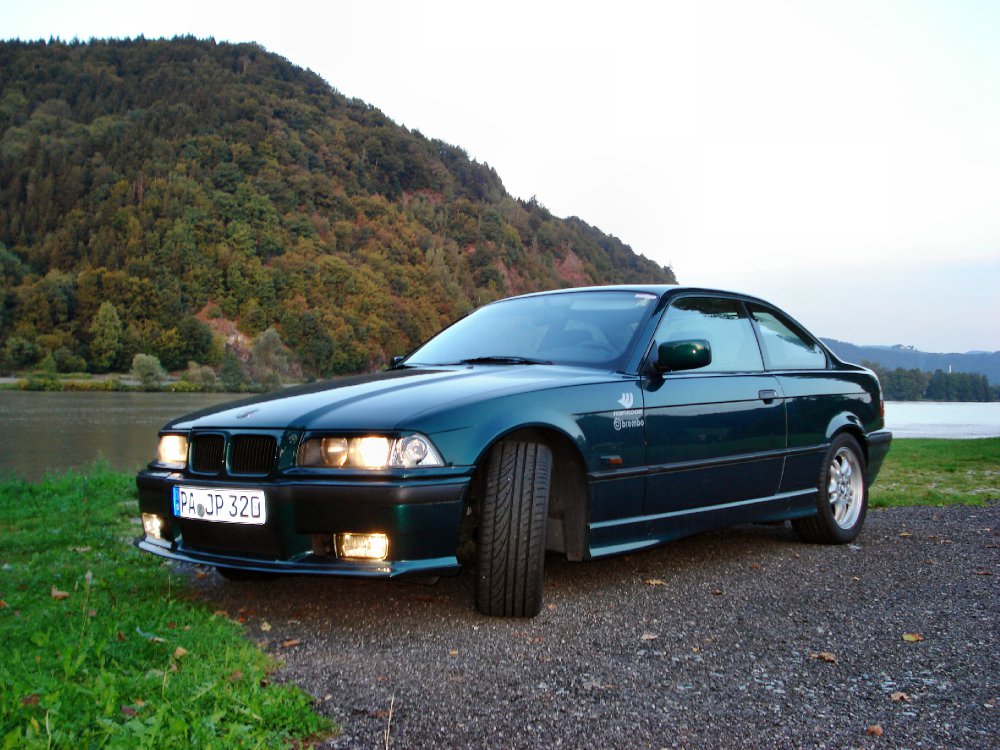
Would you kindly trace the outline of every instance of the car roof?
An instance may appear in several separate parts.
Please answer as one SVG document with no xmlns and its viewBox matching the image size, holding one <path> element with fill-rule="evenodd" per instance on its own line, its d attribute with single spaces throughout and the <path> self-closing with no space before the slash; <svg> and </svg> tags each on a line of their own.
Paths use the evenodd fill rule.
<svg viewBox="0 0 1000 750">
<path fill-rule="evenodd" d="M 588 291 L 619 291 L 654 294 L 658 297 L 667 296 L 671 297 L 688 293 L 701 293 L 725 295 L 729 295 L 762 303 L 771 307 L 777 307 L 776 305 L 756 296 L 737 291 L 705 287 L 663 284 L 619 284 L 617 285 L 608 285 L 577 287 L 550 290 L 518 295 L 512 298 L 529 297 Z"/>
</svg>

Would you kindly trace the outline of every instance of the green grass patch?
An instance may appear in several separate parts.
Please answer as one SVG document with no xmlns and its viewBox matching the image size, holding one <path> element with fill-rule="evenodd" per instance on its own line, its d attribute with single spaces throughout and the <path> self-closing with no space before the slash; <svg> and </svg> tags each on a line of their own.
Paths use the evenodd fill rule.
<svg viewBox="0 0 1000 750">
<path fill-rule="evenodd" d="M 240 625 L 200 603 L 185 576 L 175 575 L 159 558 L 137 551 L 130 542 L 140 532 L 133 477 L 96 467 L 86 473 L 51 476 L 36 485 L 16 479 L 0 482 L 0 748 L 70 747 L 175 748 L 282 747 L 331 730 L 330 723 L 313 712 L 311 698 L 294 686 L 269 683 L 275 662 L 244 638 Z"/>
<path fill-rule="evenodd" d="M 1000 499 L 1000 438 L 961 440 L 933 439 L 895 439 L 877 479 L 870 489 L 869 503 L 873 507 L 964 504 L 981 505 Z"/>
</svg>

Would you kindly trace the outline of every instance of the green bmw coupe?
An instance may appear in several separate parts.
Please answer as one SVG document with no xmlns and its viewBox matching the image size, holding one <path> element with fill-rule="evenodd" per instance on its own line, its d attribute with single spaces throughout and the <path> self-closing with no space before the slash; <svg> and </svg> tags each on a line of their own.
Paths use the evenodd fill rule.
<svg viewBox="0 0 1000 750">
<path fill-rule="evenodd" d="M 790 521 L 802 540 L 841 544 L 856 539 L 865 519 L 868 491 L 890 446 L 879 382 L 870 370 L 843 362 L 785 313 L 755 297 L 712 289 L 642 285 L 571 289 L 520 296 L 489 304 L 458 321 L 383 372 L 304 386 L 187 415 L 162 428 L 156 458 L 137 478 L 144 534 L 136 543 L 143 550 L 175 560 L 214 566 L 226 578 L 259 578 L 283 573 L 373 577 L 434 576 L 458 571 L 462 561 L 475 565 L 477 609 L 488 615 L 534 616 L 542 607 L 544 562 L 547 549 L 579 562 L 639 550 L 712 528 L 740 523 Z"/>
</svg>

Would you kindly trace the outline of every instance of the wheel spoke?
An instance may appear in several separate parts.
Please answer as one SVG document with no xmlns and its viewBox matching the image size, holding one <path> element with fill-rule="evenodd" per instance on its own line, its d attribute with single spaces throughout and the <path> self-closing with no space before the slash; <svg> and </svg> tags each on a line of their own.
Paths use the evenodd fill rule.
<svg viewBox="0 0 1000 750">
<path fill-rule="evenodd" d="M 842 448 L 831 459 L 828 471 L 829 478 L 827 494 L 831 509 L 831 514 L 835 523 L 842 528 L 849 528 L 854 524 L 860 511 L 863 487 L 863 478 L 860 473 L 860 466 L 854 453 L 847 449 Z"/>
<path fill-rule="evenodd" d="M 830 543 L 841 543 L 854 539 L 860 530 L 866 508 L 866 489 L 867 481 L 865 459 L 857 438 L 843 434 L 835 437 L 824 461 L 823 470 L 818 485 L 814 485 L 823 503 L 818 509 L 818 515 L 793 522 L 796 531 L 804 540 Z"/>
</svg>

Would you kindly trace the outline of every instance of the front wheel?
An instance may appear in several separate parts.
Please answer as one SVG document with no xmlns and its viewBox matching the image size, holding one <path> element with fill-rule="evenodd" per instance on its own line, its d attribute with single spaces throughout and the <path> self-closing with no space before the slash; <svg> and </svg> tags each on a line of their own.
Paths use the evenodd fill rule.
<svg viewBox="0 0 1000 750">
<path fill-rule="evenodd" d="M 552 465 L 552 452 L 548 447 L 539 443 L 503 440 L 491 450 L 486 469 L 486 486 L 479 515 L 477 552 L 476 607 L 483 614 L 495 616 L 533 617 L 540 612 L 542 602 L 546 528 Z"/>
<path fill-rule="evenodd" d="M 794 519 L 792 523 L 795 531 L 803 541 L 831 544 L 840 544 L 854 541 L 861 529 L 866 515 L 868 494 L 866 466 L 864 455 L 857 441 L 849 434 L 841 434 L 835 438 L 829 449 L 820 475 L 817 514 L 807 518 Z"/>
</svg>

